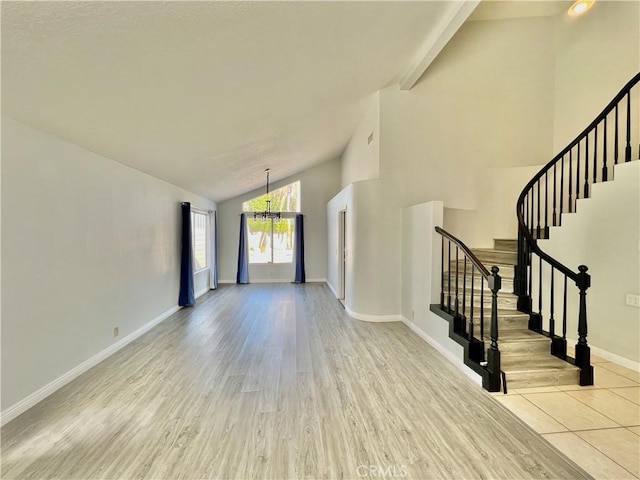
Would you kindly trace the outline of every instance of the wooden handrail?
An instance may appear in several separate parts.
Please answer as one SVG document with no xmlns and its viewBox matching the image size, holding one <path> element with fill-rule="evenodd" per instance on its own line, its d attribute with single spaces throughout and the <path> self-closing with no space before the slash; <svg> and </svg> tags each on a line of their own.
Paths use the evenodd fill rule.
<svg viewBox="0 0 640 480">
<path fill-rule="evenodd" d="M 459 247 L 471 261 L 473 265 L 477 268 L 484 277 L 488 279 L 491 275 L 488 269 L 484 266 L 464 243 L 460 240 L 440 227 L 436 225 L 435 231 L 451 241 Z"/>
</svg>

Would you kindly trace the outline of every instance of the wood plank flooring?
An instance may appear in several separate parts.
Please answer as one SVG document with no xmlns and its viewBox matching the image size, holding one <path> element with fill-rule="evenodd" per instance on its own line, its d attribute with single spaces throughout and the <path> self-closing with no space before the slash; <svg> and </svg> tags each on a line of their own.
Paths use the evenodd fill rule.
<svg viewBox="0 0 640 480">
<path fill-rule="evenodd" d="M 262 285 L 224 286 L 200 298 L 196 308 L 184 309 L 2 428 L 1 478 L 117 478 L 121 479 L 268 478 L 346 478 L 399 477 L 419 479 L 436 478 L 589 478 L 401 323 L 373 324 L 350 319 L 324 284 L 288 285 Z"/>
</svg>

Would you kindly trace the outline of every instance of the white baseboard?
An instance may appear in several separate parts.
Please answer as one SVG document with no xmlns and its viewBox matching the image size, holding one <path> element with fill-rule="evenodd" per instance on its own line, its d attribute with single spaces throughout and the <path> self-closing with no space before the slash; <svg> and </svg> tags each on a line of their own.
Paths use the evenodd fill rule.
<svg viewBox="0 0 640 480">
<path fill-rule="evenodd" d="M 196 299 L 200 297 L 211 290 L 211 288 L 209 287 L 207 287 L 195 293 L 195 297 Z"/>
<path fill-rule="evenodd" d="M 611 362 L 640 373 L 640 363 L 636 362 L 635 361 L 594 346 L 593 345 L 589 345 L 591 353 Z M 577 343 L 576 339 L 567 338 L 567 343 L 569 346 L 573 346 Z M 595 363 L 591 362 L 592 366 Z"/>
<path fill-rule="evenodd" d="M 445 348 L 438 342 L 421 329 L 414 323 L 405 317 L 401 315 L 402 322 L 427 343 L 431 346 L 449 361 L 457 367 L 468 377 L 475 383 L 481 386 L 482 384 L 482 377 L 476 373 L 465 365 L 463 359 L 459 358 L 451 352 Z"/>
<path fill-rule="evenodd" d="M 345 305 L 345 310 L 348 315 L 358 320 L 370 322 L 393 322 L 402 321 L 402 316 L 398 314 L 382 315 L 378 315 L 362 314 L 354 311 Z"/>
<path fill-rule="evenodd" d="M 249 284 L 258 284 L 281 283 L 294 283 L 292 279 L 288 278 L 286 279 L 264 279 L 254 280 L 250 279 Z M 323 278 L 316 279 L 306 279 L 306 283 L 327 283 L 327 280 Z M 221 284 L 234 284 L 237 282 L 234 280 L 219 280 L 218 283 Z"/>
<path fill-rule="evenodd" d="M 64 374 L 25 398 L 17 402 L 0 413 L 0 425 L 4 425 L 29 409 L 80 375 L 115 353 L 182 308 L 175 306 L 160 315 L 120 340 Z"/>
<path fill-rule="evenodd" d="M 336 290 L 331 283 L 327 281 L 327 285 L 337 299 L 339 297 L 337 292 Z"/>
<path fill-rule="evenodd" d="M 591 346 L 591 352 L 596 355 L 604 359 L 622 366 L 640 373 L 640 363 L 632 360 L 593 346 Z"/>
</svg>

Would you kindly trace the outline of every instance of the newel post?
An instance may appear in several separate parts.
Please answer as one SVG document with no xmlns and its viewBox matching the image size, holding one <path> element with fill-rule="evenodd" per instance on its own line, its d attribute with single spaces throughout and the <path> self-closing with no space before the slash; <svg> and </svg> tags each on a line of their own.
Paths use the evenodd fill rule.
<svg viewBox="0 0 640 480">
<path fill-rule="evenodd" d="M 491 315 L 490 334 L 491 343 L 487 353 L 487 369 L 489 372 L 486 388 L 490 391 L 500 391 L 500 377 L 501 373 L 500 364 L 500 352 L 498 348 L 498 292 L 501 287 L 501 278 L 498 273 L 499 269 L 496 265 L 491 268 L 492 275 L 488 277 L 488 285 L 492 293 L 492 299 L 491 303 L 492 307 Z"/>
<path fill-rule="evenodd" d="M 581 369 L 580 374 L 580 386 L 593 385 L 593 368 L 590 362 L 590 348 L 587 342 L 587 335 L 588 331 L 587 322 L 586 291 L 591 285 L 590 275 L 587 273 L 588 267 L 581 264 L 578 268 L 579 272 L 576 284 L 579 290 L 579 305 L 578 328 L 578 341 L 575 347 L 575 364 Z"/>
</svg>

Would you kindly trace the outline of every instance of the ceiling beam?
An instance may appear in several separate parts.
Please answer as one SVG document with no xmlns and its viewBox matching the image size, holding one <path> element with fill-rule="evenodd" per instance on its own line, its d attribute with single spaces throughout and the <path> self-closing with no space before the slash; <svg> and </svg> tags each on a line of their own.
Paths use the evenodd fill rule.
<svg viewBox="0 0 640 480">
<path fill-rule="evenodd" d="M 433 30 L 426 40 L 421 49 L 416 62 L 403 77 L 399 84 L 401 90 L 410 90 L 417 82 L 440 52 L 471 14 L 476 7 L 480 2 L 480 0 L 469 0 L 465 1 L 452 1 L 450 7 L 436 29 Z"/>
</svg>

